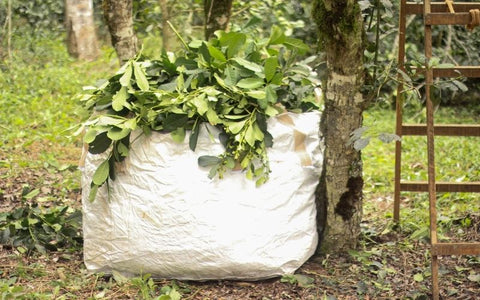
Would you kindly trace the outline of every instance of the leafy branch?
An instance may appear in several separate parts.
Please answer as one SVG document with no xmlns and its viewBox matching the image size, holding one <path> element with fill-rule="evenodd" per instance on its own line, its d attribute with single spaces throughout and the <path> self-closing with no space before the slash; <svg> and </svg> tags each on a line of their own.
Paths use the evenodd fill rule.
<svg viewBox="0 0 480 300">
<path fill-rule="evenodd" d="M 92 111 L 91 117 L 85 124 L 87 129 L 84 140 L 89 146 L 89 152 L 93 154 L 108 152 L 107 159 L 99 165 L 92 178 L 90 200 L 94 201 L 98 188 L 110 180 L 115 180 L 115 164 L 124 160 L 130 149 L 130 136 L 133 131 L 140 130 L 147 135 L 154 131 L 169 133 L 176 142 L 183 142 L 188 132 L 191 151 L 195 150 L 202 123 L 208 123 L 220 129 L 220 139 L 225 148 L 225 152 L 216 156 L 201 156 L 198 161 L 200 166 L 210 168 L 209 178 L 222 177 L 227 170 L 238 169 L 245 170 L 248 178 L 255 179 L 258 186 L 266 182 L 270 171 L 266 149 L 272 146 L 272 137 L 267 129 L 267 119 L 287 110 L 299 112 L 320 108 L 312 90 L 319 85 L 316 75 L 306 61 L 295 62 L 296 54 L 304 52 L 309 48 L 299 40 L 287 37 L 278 27 L 273 27 L 269 40 L 259 40 L 239 32 L 216 32 L 216 37 L 208 41 L 195 40 L 185 43 L 185 50 L 179 55 L 163 53 L 159 60 L 150 60 L 140 55 L 125 64 L 116 74 L 83 97 L 84 106 Z"/>
</svg>

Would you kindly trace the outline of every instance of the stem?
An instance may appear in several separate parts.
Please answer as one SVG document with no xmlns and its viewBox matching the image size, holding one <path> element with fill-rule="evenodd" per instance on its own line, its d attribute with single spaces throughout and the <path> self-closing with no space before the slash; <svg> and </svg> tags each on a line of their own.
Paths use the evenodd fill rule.
<svg viewBox="0 0 480 300">
<path fill-rule="evenodd" d="M 377 21 L 376 28 L 376 45 L 374 57 L 374 66 L 373 70 L 372 83 L 375 84 L 377 75 L 377 66 L 378 60 L 379 46 L 379 42 L 380 36 L 379 38 L 380 32 L 380 17 L 381 19 L 380 12 L 380 0 L 376 0 L 376 13 L 377 11 L 376 17 Z"/>
<path fill-rule="evenodd" d="M 12 0 L 8 0 L 7 17 L 8 30 L 7 37 L 7 48 L 8 58 L 11 59 L 11 45 L 12 27 Z"/>
<path fill-rule="evenodd" d="M 168 24 L 171 28 L 182 43 L 187 50 L 189 50 L 189 47 L 185 41 L 178 32 L 175 28 L 170 21 L 167 21 Z"/>
</svg>

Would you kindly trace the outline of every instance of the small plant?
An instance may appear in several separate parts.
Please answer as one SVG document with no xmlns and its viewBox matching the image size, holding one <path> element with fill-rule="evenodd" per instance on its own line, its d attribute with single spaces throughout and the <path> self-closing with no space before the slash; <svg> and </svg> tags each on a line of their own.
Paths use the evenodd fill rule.
<svg viewBox="0 0 480 300">
<path fill-rule="evenodd" d="M 178 290 L 178 288 L 174 282 L 171 286 L 167 285 L 160 288 L 154 281 L 151 277 L 151 275 L 147 274 L 129 279 L 124 276 L 118 272 L 113 271 L 113 277 L 117 283 L 121 285 L 132 286 L 138 290 L 138 295 L 140 299 L 151 300 L 180 300 L 182 296 Z"/>
<path fill-rule="evenodd" d="M 226 171 L 239 167 L 246 172 L 246 177 L 252 179 L 259 185 L 267 181 L 270 171 L 266 149 L 272 146 L 272 138 L 267 128 L 266 119 L 288 110 L 300 112 L 319 108 L 313 92 L 318 83 L 312 70 L 307 64 L 312 59 L 302 62 L 295 62 L 296 54 L 308 50 L 307 46 L 299 40 L 287 37 L 279 28 L 274 27 L 268 39 L 258 40 L 239 32 L 216 32 L 217 37 L 209 41 L 194 40 L 187 44 L 180 36 L 186 52 L 179 56 L 163 53 L 161 60 L 148 60 L 140 55 L 127 63 L 112 77 L 83 98 L 86 107 L 96 111 L 86 123 L 87 130 L 84 139 L 89 146 L 89 152 L 93 154 L 108 152 L 108 157 L 98 168 L 92 177 L 90 200 L 94 200 L 97 190 L 110 179 L 115 180 L 115 162 L 122 162 L 129 153 L 131 132 L 137 129 L 148 135 L 153 131 L 169 133 L 175 141 L 182 142 L 189 130 L 189 143 L 191 150 L 195 152 L 198 136 L 205 122 L 221 129 L 220 139 L 225 148 L 225 152 L 216 156 L 201 156 L 198 161 L 200 167 L 211 167 L 209 177 L 222 177 Z"/>
<path fill-rule="evenodd" d="M 82 244 L 82 238 L 80 233 L 81 223 L 81 212 L 78 210 L 74 210 L 66 206 L 56 206 L 48 208 L 39 207 L 37 203 L 30 203 L 24 198 L 36 190 L 24 194 L 22 206 L 10 212 L 0 212 L 0 244 L 10 245 L 22 253 L 36 251 L 44 254 L 48 250 L 54 251 L 67 248 L 79 248 Z"/>
<path fill-rule="evenodd" d="M 4 300 L 17 299 L 21 296 L 24 295 L 24 291 L 22 287 L 21 286 L 17 286 L 15 285 L 16 281 L 16 278 L 11 278 L 7 280 L 3 279 L 0 279 L 0 299 Z"/>
</svg>

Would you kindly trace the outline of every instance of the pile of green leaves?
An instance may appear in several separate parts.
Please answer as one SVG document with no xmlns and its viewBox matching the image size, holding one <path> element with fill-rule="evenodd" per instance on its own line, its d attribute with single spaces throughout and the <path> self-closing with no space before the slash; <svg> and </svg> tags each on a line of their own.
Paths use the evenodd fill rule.
<svg viewBox="0 0 480 300">
<path fill-rule="evenodd" d="M 222 176 L 226 171 L 239 167 L 246 172 L 247 178 L 255 178 L 258 186 L 267 180 L 270 172 L 266 148 L 272 146 L 272 137 L 267 129 L 267 119 L 287 110 L 300 112 L 319 108 L 312 91 L 318 84 L 312 69 L 306 64 L 314 58 L 301 62 L 295 62 L 296 55 L 309 49 L 301 40 L 287 37 L 278 27 L 273 27 L 270 38 L 259 40 L 240 32 L 217 32 L 215 38 L 208 41 L 194 40 L 188 44 L 180 37 L 185 48 L 181 55 L 163 53 L 160 60 L 149 60 L 139 56 L 128 62 L 112 77 L 83 98 L 86 108 L 96 110 L 86 123 L 87 129 L 84 140 L 89 146 L 89 153 L 96 154 L 108 151 L 108 157 L 98 168 L 94 174 L 91 186 L 90 200 L 94 200 L 98 188 L 115 177 L 115 163 L 123 161 L 128 154 L 130 145 L 130 134 L 138 128 L 148 135 L 153 131 L 168 132 L 176 142 L 182 142 L 189 130 L 189 147 L 195 150 L 202 123 L 208 123 L 219 128 L 221 132 L 219 138 L 225 148 L 225 152 L 217 156 L 203 156 L 199 158 L 199 166 L 210 167 L 209 177 Z"/>
<path fill-rule="evenodd" d="M 47 250 L 54 251 L 71 248 L 76 249 L 82 246 L 81 225 L 81 211 L 77 210 L 73 210 L 67 206 L 55 206 L 48 208 L 41 207 L 36 204 L 24 202 L 22 206 L 10 212 L 0 212 L 0 244 L 9 245 L 18 249 L 21 253 L 28 252 L 37 251 L 45 254 Z"/>
</svg>

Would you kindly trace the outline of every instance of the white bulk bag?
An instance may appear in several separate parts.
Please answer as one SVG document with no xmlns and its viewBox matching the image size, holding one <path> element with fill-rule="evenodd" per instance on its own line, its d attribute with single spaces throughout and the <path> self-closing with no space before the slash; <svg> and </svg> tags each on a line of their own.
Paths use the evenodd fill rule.
<svg viewBox="0 0 480 300">
<path fill-rule="evenodd" d="M 268 129 L 274 138 L 273 147 L 267 150 L 271 169 L 270 179 L 262 186 L 256 187 L 255 182 L 245 178 L 244 172 L 236 171 L 227 173 L 223 179 L 208 179 L 209 168 L 198 167 L 197 160 L 200 155 L 217 155 L 223 153 L 224 148 L 218 141 L 218 130 L 210 126 L 208 131 L 202 128 L 195 153 L 190 150 L 187 142 L 180 144 L 174 142 L 168 134 L 154 133 L 150 136 L 141 135 L 131 146 L 130 152 L 117 176 L 116 181 L 109 181 L 109 194 L 105 185 L 99 189 L 94 203 L 88 201 L 91 179 L 95 170 L 107 156 L 87 154 L 82 174 L 83 204 L 84 261 L 88 271 L 109 273 L 116 271 L 128 276 L 148 273 L 155 277 L 189 280 L 230 279 L 255 280 L 293 273 L 314 253 L 317 244 L 316 213 L 314 194 L 322 165 L 322 149 L 318 134 L 320 114 L 316 112 L 299 114 L 288 113 L 268 120 Z M 217 138 L 214 142 L 208 132 Z"/>
</svg>

